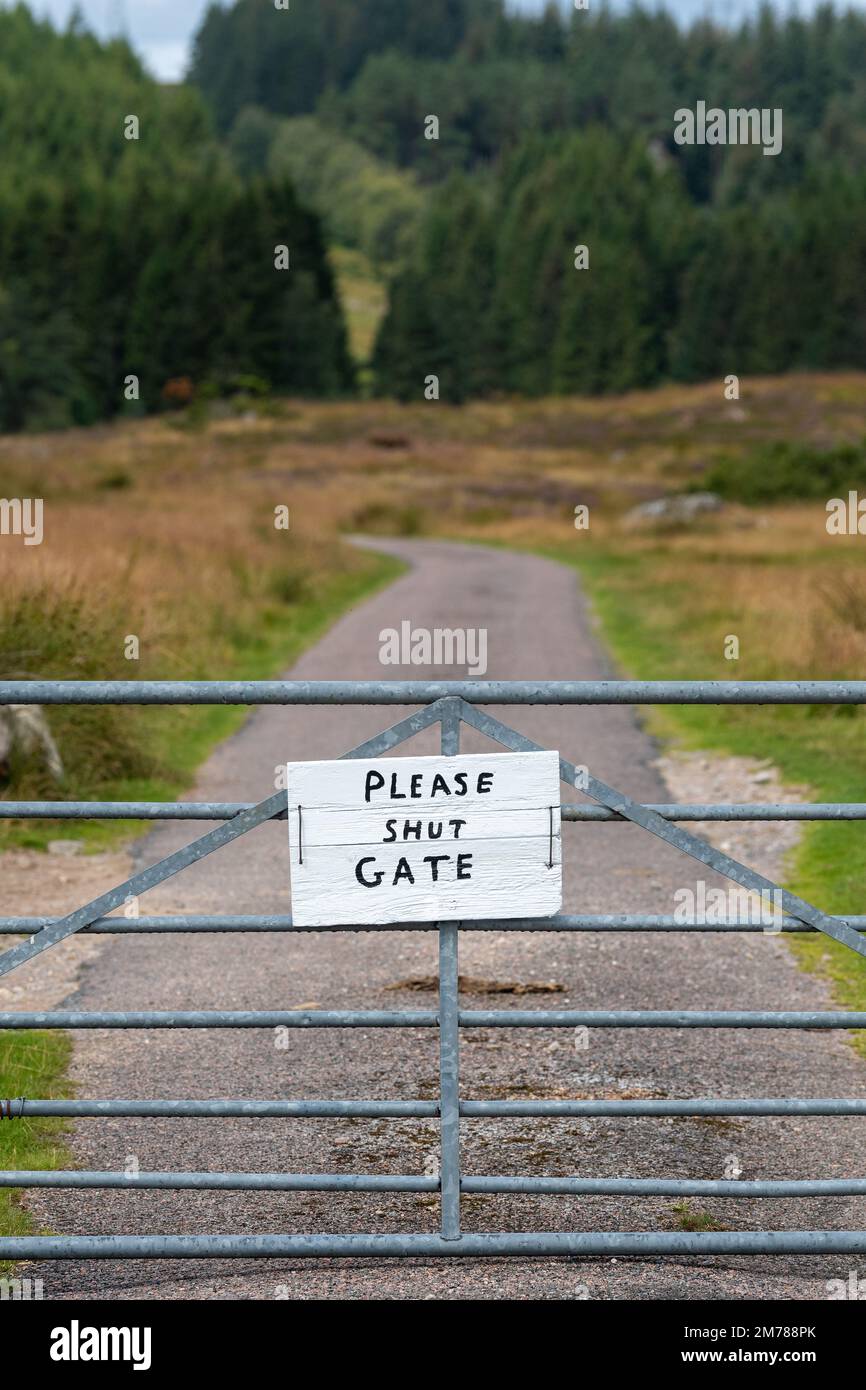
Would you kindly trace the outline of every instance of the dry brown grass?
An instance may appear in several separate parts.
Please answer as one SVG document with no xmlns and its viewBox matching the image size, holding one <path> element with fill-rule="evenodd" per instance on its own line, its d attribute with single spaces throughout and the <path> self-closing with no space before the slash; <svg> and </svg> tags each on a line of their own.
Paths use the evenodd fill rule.
<svg viewBox="0 0 866 1390">
<path fill-rule="evenodd" d="M 158 420 L 121 427 L 4 441 L 0 486 L 3 495 L 42 496 L 45 500 L 44 544 L 28 547 L 16 536 L 0 539 L 0 588 L 6 613 L 24 593 L 49 592 L 72 599 L 79 595 L 101 629 L 100 615 L 114 615 L 119 656 L 127 633 L 141 638 L 142 664 L 152 676 L 199 665 L 224 620 L 243 621 L 245 604 L 268 597 L 276 575 L 295 575 L 308 592 L 335 569 L 352 565 L 352 553 L 337 545 L 334 524 L 322 514 L 329 506 L 318 486 L 300 491 L 291 476 L 273 468 L 261 472 L 255 463 L 257 430 L 251 425 L 221 424 L 202 434 L 187 434 Z M 274 528 L 274 508 L 289 505 L 292 521 L 289 532 Z M 0 667 L 8 667 L 9 652 L 0 652 Z M 218 672 L 218 650 L 210 663 Z M 130 662 L 127 675 L 140 674 Z"/>
<path fill-rule="evenodd" d="M 866 598 L 860 539 L 827 536 L 820 507 L 811 504 L 755 509 L 732 507 L 691 527 L 663 534 L 627 532 L 620 521 L 635 502 L 689 485 L 718 454 L 770 439 L 797 439 L 820 445 L 863 437 L 866 377 L 856 374 L 821 374 L 747 382 L 740 403 L 725 402 L 720 384 L 637 393 L 617 399 L 483 402 L 456 408 L 430 403 L 281 403 L 265 414 L 216 421 L 197 433 L 183 428 L 178 417 L 3 442 L 0 495 L 44 496 L 46 543 L 29 549 L 13 538 L 0 539 L 0 590 L 7 608 L 23 590 L 84 595 L 98 628 L 113 627 L 119 653 L 127 632 L 142 640 L 141 674 L 220 673 L 220 634 L 266 602 L 281 572 L 286 590 L 308 593 L 328 576 L 357 562 L 337 538 L 345 531 L 441 534 L 523 546 L 614 546 L 624 559 L 652 554 L 659 583 L 690 571 L 699 577 L 705 606 L 721 595 L 720 610 L 738 612 L 750 637 L 795 671 L 854 674 L 862 669 Z M 574 505 L 591 506 L 590 532 L 574 531 Z M 274 507 L 291 507 L 291 532 L 274 531 Z"/>
<path fill-rule="evenodd" d="M 198 434 L 157 419 L 121 427 L 5 441 L 0 468 L 0 495 L 44 498 L 44 541 L 27 547 L 20 536 L 0 537 L 0 678 L 131 679 L 262 677 L 276 675 L 356 593 L 365 590 L 383 565 L 341 542 L 327 490 L 318 486 L 318 472 L 298 486 L 299 469 L 284 461 L 273 440 L 274 428 L 262 421 L 223 421 Z M 233 728 L 224 710 L 158 712 L 101 707 L 53 708 L 49 717 L 68 775 L 60 788 L 37 766 L 14 767 L 0 795 L 125 798 L 166 795 L 183 785 L 213 742 Z M 0 835 L 41 845 L 42 829 L 2 821 Z M 290 507 L 290 530 L 275 528 L 275 507 Z M 127 659 L 127 638 L 139 641 L 139 660 Z"/>
</svg>

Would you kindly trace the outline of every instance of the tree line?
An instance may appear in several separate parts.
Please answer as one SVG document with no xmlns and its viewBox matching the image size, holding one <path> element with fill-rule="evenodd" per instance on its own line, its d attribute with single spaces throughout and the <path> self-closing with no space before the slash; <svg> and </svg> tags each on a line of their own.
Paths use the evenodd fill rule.
<svg viewBox="0 0 866 1390">
<path fill-rule="evenodd" d="M 166 384 L 180 377 L 218 392 L 251 377 L 278 391 L 325 394 L 350 390 L 354 376 L 319 219 L 302 206 L 286 178 L 240 178 L 215 132 L 202 96 L 190 87 L 164 88 L 148 77 L 125 42 L 99 43 L 76 20 L 61 34 L 20 6 L 0 13 L 0 140 L 4 153 L 0 182 L 0 430 L 59 428 L 161 406 Z M 279 269 L 279 246 L 287 247 L 290 270 Z"/>
<path fill-rule="evenodd" d="M 196 38 L 189 80 L 202 91 L 223 134 L 252 106 L 282 118 L 313 114 L 341 139 L 353 139 L 380 159 L 415 172 L 424 183 L 436 183 L 463 168 L 481 176 L 532 133 L 580 132 L 596 126 L 658 142 L 678 161 L 693 199 L 739 201 L 753 189 L 796 185 L 807 163 L 826 153 L 853 170 L 862 167 L 866 145 L 866 14 L 820 6 L 811 16 L 779 15 L 767 5 L 751 20 L 733 28 L 701 18 L 684 27 L 663 10 L 635 8 L 620 14 L 595 5 L 581 12 L 551 1 L 539 14 L 517 14 L 502 0 L 292 0 L 290 10 L 276 10 L 272 0 L 238 0 L 231 6 L 212 4 Z M 722 147 L 677 147 L 673 140 L 673 112 L 701 100 L 720 107 L 782 107 L 785 114 L 785 158 L 756 163 Z M 440 119 L 439 140 L 424 140 L 424 121 L 431 112 Z"/>
<path fill-rule="evenodd" d="M 620 391 L 669 379 L 696 380 L 719 374 L 866 365 L 866 15 L 820 6 L 810 17 L 780 16 L 768 7 L 735 29 L 703 19 L 683 27 L 664 11 L 575 10 L 551 3 L 536 15 L 516 14 L 501 0 L 353 0 L 294 0 L 290 12 L 276 12 L 268 0 L 241 0 L 210 11 L 199 34 L 191 71 L 233 147 L 257 131 L 272 169 L 276 152 L 327 216 L 331 236 L 360 247 L 391 276 L 389 305 L 374 354 L 377 390 L 416 399 L 432 375 L 451 401 L 496 391 L 530 393 Z M 720 107 L 782 109 L 782 153 L 768 158 L 754 145 L 677 144 L 674 112 L 701 102 Z M 438 118 L 437 139 L 424 138 L 429 115 Z M 245 54 L 241 81 L 231 55 Z M 587 247 L 585 268 L 577 267 L 579 245 Z"/>
<path fill-rule="evenodd" d="M 807 168 L 800 185 L 742 203 L 696 203 L 679 168 L 649 151 L 643 140 L 597 130 L 581 135 L 532 138 L 513 154 L 488 194 L 465 175 L 454 176 L 432 199 L 414 251 L 395 279 L 374 355 L 378 390 L 407 399 L 422 399 L 428 378 L 435 375 L 441 398 L 453 401 L 502 391 L 528 394 L 621 392 L 669 379 L 695 381 L 717 376 L 866 365 L 866 174 L 850 172 L 841 161 Z"/>
<path fill-rule="evenodd" d="M 243 380 L 286 393 L 335 394 L 353 390 L 354 376 L 325 240 L 359 247 L 391 282 L 389 306 L 375 352 L 375 383 L 382 392 L 415 398 L 435 375 L 447 400 L 494 392 L 615 391 L 660 381 L 804 367 L 866 366 L 866 16 L 821 8 L 809 19 L 763 12 L 735 31 L 702 21 L 681 29 L 666 13 L 546 10 L 519 17 L 498 0 L 299 0 L 281 11 L 269 0 L 241 0 L 208 11 L 197 39 L 189 84 L 171 87 L 151 81 L 125 42 L 99 43 L 75 20 L 60 34 L 21 5 L 0 16 L 0 430 L 61 427 L 159 407 L 178 378 L 218 393 Z M 784 151 L 772 159 L 753 146 L 676 145 L 673 111 L 698 101 L 784 110 Z M 438 139 L 424 139 L 429 115 L 438 116 Z M 287 272 L 274 254 L 283 245 L 291 262 Z M 125 139 L 131 113 L 138 138 Z"/>
</svg>

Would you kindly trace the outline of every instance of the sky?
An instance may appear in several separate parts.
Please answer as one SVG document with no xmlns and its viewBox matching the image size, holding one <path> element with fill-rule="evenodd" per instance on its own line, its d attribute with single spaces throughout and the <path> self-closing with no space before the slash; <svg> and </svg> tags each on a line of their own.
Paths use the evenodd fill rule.
<svg viewBox="0 0 866 1390">
<path fill-rule="evenodd" d="M 180 80 L 186 68 L 191 41 L 210 0 L 77 0 L 89 28 L 102 37 L 125 31 L 151 71 L 162 80 Z M 666 0 L 665 8 L 685 20 L 710 12 L 718 19 L 736 20 L 757 9 L 758 0 Z M 31 9 L 41 16 L 46 15 L 62 27 L 77 1 L 73 0 L 29 0 Z M 545 0 L 511 0 L 515 8 L 531 11 L 541 8 Z M 809 13 L 819 0 L 801 0 L 797 7 L 801 13 Z M 860 8 L 866 5 L 866 0 L 849 0 L 844 7 Z M 783 2 L 776 7 L 786 10 L 794 6 Z"/>
</svg>

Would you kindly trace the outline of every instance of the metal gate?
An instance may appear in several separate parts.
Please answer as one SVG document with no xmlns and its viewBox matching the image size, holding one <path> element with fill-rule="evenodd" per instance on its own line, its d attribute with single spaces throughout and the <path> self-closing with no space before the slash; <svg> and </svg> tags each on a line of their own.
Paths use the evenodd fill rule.
<svg viewBox="0 0 866 1390">
<path fill-rule="evenodd" d="M 866 1028 L 866 1013 L 826 1012 L 460 1009 L 458 994 L 459 931 L 623 932 L 765 931 L 751 920 L 709 924 L 658 915 L 559 915 L 542 919 L 397 925 L 363 930 L 439 931 L 439 985 L 437 1010 L 339 1011 L 0 1012 L 0 1029 L 427 1028 L 439 1030 L 439 1101 L 81 1100 L 53 1101 L 18 1097 L 0 1100 L 0 1115 L 14 1122 L 24 1116 L 285 1117 L 439 1118 L 440 1176 L 187 1172 L 142 1172 L 134 1188 L 439 1193 L 441 1234 L 50 1236 L 0 1238 L 0 1259 L 280 1256 L 644 1255 L 770 1253 L 866 1253 L 866 1231 L 702 1232 L 461 1232 L 462 1193 L 601 1194 L 751 1197 L 866 1196 L 866 1178 L 767 1181 L 461 1176 L 461 1118 L 504 1117 L 866 1115 L 866 1099 L 461 1100 L 458 1076 L 461 1028 Z M 513 751 L 535 751 L 538 746 L 478 706 L 612 704 L 866 704 L 866 682 L 597 682 L 27 682 L 0 683 L 0 704 L 421 705 L 420 709 L 344 756 L 379 757 L 428 726 L 440 724 L 442 753 L 458 754 L 461 722 Z M 295 932 L 291 917 L 236 916 L 113 917 L 125 903 L 268 820 L 286 818 L 287 794 L 282 790 L 257 804 L 0 802 L 3 818 L 185 819 L 222 821 L 218 827 L 63 918 L 1 918 L 0 934 L 30 936 L 0 955 L 0 977 L 76 932 L 104 933 Z M 632 822 L 748 890 L 778 892 L 784 911 L 780 931 L 823 933 L 866 956 L 866 916 L 830 917 L 682 828 L 682 821 L 863 820 L 866 804 L 738 805 L 640 804 L 561 759 L 562 781 L 587 793 L 588 802 L 562 805 L 563 821 Z M 3 1187 L 130 1188 L 127 1173 L 96 1171 L 4 1171 Z"/>
</svg>

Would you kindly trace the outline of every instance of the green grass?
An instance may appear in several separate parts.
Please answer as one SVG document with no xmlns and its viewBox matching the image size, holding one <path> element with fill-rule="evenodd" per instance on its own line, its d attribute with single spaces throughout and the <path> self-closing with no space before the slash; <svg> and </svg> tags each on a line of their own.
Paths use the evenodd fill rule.
<svg viewBox="0 0 866 1390">
<path fill-rule="evenodd" d="M 66 1034 L 58 1032 L 27 1032 L 8 1031 L 0 1034 L 0 1096 L 7 1098 L 28 1095 L 44 1099 L 65 1098 L 72 1093 L 65 1074 L 72 1045 Z M 68 1163 L 69 1154 L 64 1142 L 65 1121 L 45 1118 L 0 1120 L 0 1170 L 37 1170 L 58 1168 Z M 0 1234 L 7 1236 L 24 1235 L 32 1230 L 32 1223 L 26 1210 L 20 1205 L 20 1190 L 1 1188 L 0 1193 Z M 0 1273 L 12 1267 L 0 1261 Z"/>
<path fill-rule="evenodd" d="M 623 674 L 638 679 L 733 679 L 739 672 L 720 656 L 719 628 L 685 572 L 680 583 L 654 579 L 652 550 L 637 556 L 597 546 L 546 548 L 551 557 L 578 568 L 601 621 L 603 632 Z M 650 733 L 687 749 L 703 749 L 773 761 L 787 784 L 807 788 L 807 797 L 819 801 L 863 801 L 866 782 L 866 710 L 859 707 L 755 707 L 663 706 L 644 709 L 640 716 Z M 861 823 L 805 823 L 799 845 L 788 865 L 784 886 L 821 908 L 832 913 L 863 913 L 866 878 L 866 827 Z M 866 960 L 822 934 L 785 940 L 802 967 L 829 979 L 839 1003 L 852 1009 L 866 1011 Z M 866 1056 L 866 1032 L 852 1033 L 855 1046 Z"/>
<path fill-rule="evenodd" d="M 722 1224 L 710 1213 L 704 1210 L 694 1208 L 689 1201 L 685 1200 L 675 1204 L 672 1209 L 677 1221 L 679 1229 L 689 1232 L 703 1232 L 722 1231 L 729 1229 Z"/>
</svg>

